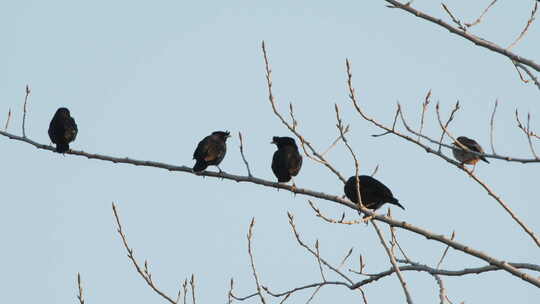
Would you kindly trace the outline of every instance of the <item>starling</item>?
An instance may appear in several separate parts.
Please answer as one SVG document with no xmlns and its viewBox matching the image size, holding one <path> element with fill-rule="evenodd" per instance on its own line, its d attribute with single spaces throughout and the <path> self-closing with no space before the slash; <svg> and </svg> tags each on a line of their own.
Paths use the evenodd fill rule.
<svg viewBox="0 0 540 304">
<path fill-rule="evenodd" d="M 485 161 L 483 162 L 490 163 L 484 156 L 480 156 L 470 152 L 466 151 L 459 146 L 457 142 L 458 142 L 472 151 L 480 153 L 484 153 L 484 151 L 480 145 L 474 140 L 463 136 L 461 136 L 456 139 L 456 142 L 453 143 L 454 147 L 452 150 L 454 157 L 463 164 L 470 164 L 475 165 L 480 160 Z"/>
<path fill-rule="evenodd" d="M 48 131 L 49 136 L 52 142 L 56 144 L 56 152 L 61 153 L 66 153 L 69 149 L 69 143 L 75 140 L 78 130 L 74 118 L 70 116 L 70 111 L 66 108 L 62 107 L 57 110 L 55 114 L 50 123 Z"/>
<path fill-rule="evenodd" d="M 376 210 L 381 207 L 385 203 L 389 203 L 397 206 L 405 210 L 403 206 L 399 204 L 398 199 L 394 198 L 391 190 L 382 183 L 371 176 L 363 175 L 359 175 L 358 178 L 360 186 L 360 193 L 363 205 L 369 209 Z M 345 194 L 353 203 L 358 203 L 356 180 L 356 176 L 351 176 L 347 181 L 344 187 Z"/>
<path fill-rule="evenodd" d="M 219 165 L 224 158 L 226 153 L 226 141 L 229 136 L 230 138 L 230 132 L 226 131 L 214 131 L 211 135 L 207 136 L 199 142 L 197 147 L 193 155 L 193 159 L 197 160 L 193 168 L 193 172 L 200 172 L 206 169 L 208 166 L 213 165 L 217 167 L 221 173 L 222 171 L 219 167 Z"/>
<path fill-rule="evenodd" d="M 276 135 L 271 143 L 277 145 L 277 151 L 274 153 L 271 166 L 273 172 L 277 178 L 279 183 L 285 183 L 291 180 L 292 176 L 296 176 L 299 172 L 301 168 L 302 164 L 302 157 L 299 152 L 296 144 L 294 139 L 290 137 L 277 137 Z M 293 183 L 294 186 L 294 180 Z"/>
</svg>

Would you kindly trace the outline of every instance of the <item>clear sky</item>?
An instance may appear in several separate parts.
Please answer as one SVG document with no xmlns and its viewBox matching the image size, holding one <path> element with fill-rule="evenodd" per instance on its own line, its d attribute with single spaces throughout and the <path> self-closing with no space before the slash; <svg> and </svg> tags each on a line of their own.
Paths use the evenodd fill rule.
<svg viewBox="0 0 540 304">
<path fill-rule="evenodd" d="M 361 104 L 369 114 L 390 125 L 397 100 L 402 103 L 409 121 L 417 126 L 424 95 L 432 88 L 432 100 L 440 102 L 445 118 L 456 99 L 463 105 L 450 131 L 477 139 L 485 148 L 489 148 L 489 119 L 494 100 L 499 99 L 495 139 L 497 153 L 530 157 L 526 139 L 514 123 L 514 109 L 533 113 L 533 128 L 540 131 L 539 92 L 534 86 L 523 84 L 508 59 L 478 47 L 442 29 L 396 9 L 386 9 L 384 1 L 93 1 L 5 1 L 0 12 L 0 120 L 3 126 L 9 107 L 14 112 L 9 131 L 20 135 L 25 84 L 31 87 L 26 135 L 39 142 L 48 144 L 47 124 L 58 107 L 67 106 L 78 123 L 80 133 L 71 148 L 88 152 L 192 166 L 192 153 L 198 141 L 216 129 L 244 133 L 246 154 L 255 176 L 275 180 L 269 166 L 275 147 L 269 144 L 272 136 L 289 134 L 272 113 L 268 102 L 260 42 L 266 40 L 273 70 L 274 90 L 279 109 L 286 112 L 289 101 L 294 103 L 300 130 L 322 151 L 336 138 L 334 103 L 341 105 L 344 120 L 352 126 L 349 138 L 360 159 L 362 173 L 369 173 L 379 164 L 378 178 L 391 188 L 407 210 L 394 209 L 394 216 L 443 235 L 457 232 L 457 240 L 506 261 L 539 263 L 539 250 L 486 192 L 453 166 L 394 136 L 370 137 L 379 131 L 355 114 L 347 99 L 345 57 L 352 61 L 355 87 Z M 310 245 L 319 239 L 323 256 L 336 265 L 351 247 L 355 247 L 350 267 L 358 268 L 358 254 L 365 256 L 369 273 L 384 271 L 391 267 L 372 227 L 330 225 L 315 217 L 304 197 L 272 189 L 151 168 L 120 165 L 40 150 L 26 144 L 0 137 L 2 201 L 0 219 L 2 268 L 0 302 L 5 303 L 68 303 L 76 301 L 76 273 L 81 272 L 88 303 L 163 303 L 134 271 L 116 234 L 110 203 L 117 203 L 130 244 L 141 261 L 148 258 L 155 282 L 165 291 L 174 295 L 181 280 L 196 273 L 199 303 L 225 303 L 230 276 L 235 276 L 237 295 L 254 292 L 245 237 L 250 219 L 255 216 L 254 254 L 262 283 L 278 291 L 321 280 L 315 259 L 297 245 L 288 226 L 286 212 L 293 212 L 303 237 Z M 477 171 L 533 230 L 539 233 L 538 164 L 523 165 L 494 160 L 489 164 L 479 163 Z M 445 278 L 447 292 L 454 303 L 539 303 L 540 290 L 502 272 L 457 278 Z M 533 1 L 501 1 L 472 32 L 507 46 L 517 37 L 529 17 Z M 333 194 L 343 194 L 342 185 L 325 167 L 306 159 L 296 185 Z M 399 237 L 412 259 L 434 266 L 445 247 L 400 230 Z M 365 287 L 370 303 L 404 303 L 403 293 L 395 275 Z M 438 302 L 434 279 L 422 273 L 404 273 L 417 304 Z M 315 299 L 315 303 L 359 303 L 358 294 L 341 287 L 325 287 Z M 540 61 L 540 27 L 535 23 L 514 52 Z M 467 22 L 475 18 L 490 1 L 448 1 L 448 5 Z M 229 151 L 220 168 L 234 174 L 245 174 L 236 136 L 228 142 Z M 354 173 L 352 159 L 340 145 L 327 156 L 346 177 Z M 481 261 L 451 250 L 444 267 L 453 270 L 484 265 Z M 417 1 L 413 5 L 448 20 L 437 2 Z M 431 107 L 426 124 L 426 134 L 440 135 Z M 328 215 L 339 216 L 343 209 L 323 201 L 315 201 Z M 306 302 L 310 291 L 293 297 L 290 303 Z"/>
</svg>

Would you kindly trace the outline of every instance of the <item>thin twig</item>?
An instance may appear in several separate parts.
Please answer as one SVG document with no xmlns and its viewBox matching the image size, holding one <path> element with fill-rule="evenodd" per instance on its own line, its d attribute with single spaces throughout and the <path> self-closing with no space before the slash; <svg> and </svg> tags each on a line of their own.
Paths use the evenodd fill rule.
<svg viewBox="0 0 540 304">
<path fill-rule="evenodd" d="M 31 91 L 28 85 L 26 85 L 24 102 L 23 107 L 23 115 L 22 126 L 22 130 L 23 138 L 26 138 L 25 127 L 26 118 L 27 110 L 27 106 L 28 96 L 30 95 Z"/>
<path fill-rule="evenodd" d="M 497 1 L 498 0 L 493 0 L 484 10 L 478 18 L 473 22 L 469 23 L 465 23 L 465 27 L 466 26 L 469 28 L 474 26 L 478 24 L 482 21 L 482 19 L 484 16 L 488 11 Z"/>
<path fill-rule="evenodd" d="M 81 278 L 80 273 L 77 273 L 77 277 L 78 293 L 77 297 L 79 301 L 80 304 L 84 304 L 85 302 L 83 295 L 83 290 Z"/>
<path fill-rule="evenodd" d="M 362 202 L 361 194 L 360 189 L 361 186 L 359 182 L 359 162 L 352 148 L 349 144 L 344 134 L 344 129 L 342 121 L 340 115 L 339 108 L 337 104 L 335 104 L 335 109 L 336 115 L 337 125 L 336 125 L 340 133 L 343 142 L 349 151 L 354 161 L 355 168 L 355 172 L 356 188 L 358 201 L 357 203 L 360 209 L 364 209 L 365 208 Z"/>
<path fill-rule="evenodd" d="M 190 280 L 191 291 L 192 295 L 192 304 L 196 304 L 196 300 L 195 283 L 195 278 L 193 273 Z"/>
<path fill-rule="evenodd" d="M 445 258 L 450 247 L 451 246 L 447 246 L 444 251 L 438 263 L 437 264 L 436 268 L 439 269 L 444 259 Z M 455 236 L 455 231 L 453 231 L 451 235 L 451 240 L 454 240 Z"/>
<path fill-rule="evenodd" d="M 250 262 L 252 271 L 256 285 L 257 294 L 258 294 L 260 299 L 263 304 L 266 304 L 266 301 L 261 291 L 261 287 L 259 282 L 259 278 L 256 270 L 252 251 L 252 243 L 251 245 L 253 234 L 253 229 L 255 222 L 255 218 L 253 217 L 250 223 L 248 232 L 247 236 L 248 242 L 248 253 L 250 258 Z"/>
<path fill-rule="evenodd" d="M 319 244 L 319 242 L 317 238 L 315 245 L 316 252 L 316 256 L 320 272 L 321 276 L 323 280 L 323 281 L 327 281 L 326 280 L 323 270 L 320 257 Z"/>
<path fill-rule="evenodd" d="M 450 11 L 447 6 L 443 3 L 441 3 L 441 4 L 443 8 L 446 12 L 451 18 L 452 20 L 461 30 L 466 31 L 467 29 L 461 22 L 461 21 L 454 16 Z"/>
<path fill-rule="evenodd" d="M 413 302 L 409 291 L 407 286 L 407 282 L 405 280 L 402 275 L 399 267 L 393 254 L 387 245 L 382 234 L 375 221 L 372 220 L 371 222 L 376 231 L 381 243 L 382 244 L 397 275 L 402 287 L 408 304 L 412 304 Z"/>
<path fill-rule="evenodd" d="M 241 132 L 239 132 L 240 150 L 243 161 L 247 169 L 248 175 L 249 177 L 253 177 L 252 176 L 249 164 L 246 159 L 244 154 L 243 143 L 243 137 Z"/>
<path fill-rule="evenodd" d="M 514 61 L 512 61 L 512 62 L 516 68 L 516 70 L 517 70 L 521 80 L 525 83 L 526 83 L 530 82 L 524 78 L 521 73 L 520 70 L 521 69 L 527 73 L 530 78 L 539 90 L 540 90 L 540 81 L 529 69 L 529 68 L 520 63 L 518 63 Z"/>
<path fill-rule="evenodd" d="M 498 104 L 498 100 L 496 100 L 494 106 L 490 121 L 490 145 L 492 150 L 492 154 L 496 154 L 496 152 L 494 148 L 494 119 Z"/>
<path fill-rule="evenodd" d="M 418 133 L 421 134 L 424 126 L 424 122 L 425 114 L 430 102 L 431 92 L 432 94 L 431 88 L 426 95 L 426 96 L 422 105 L 421 120 L 419 129 Z M 420 141 L 420 135 L 419 135 L 417 140 Z"/>
<path fill-rule="evenodd" d="M 460 109 L 459 102 L 460 101 L 457 101 L 447 121 L 443 127 L 441 122 L 440 119 L 439 107 L 439 103 L 437 103 L 436 108 L 437 116 L 439 119 L 440 124 L 442 131 L 441 137 L 439 141 L 439 146 L 438 150 L 440 153 L 441 149 L 441 144 L 444 138 L 444 135 L 447 134 L 451 137 L 447 130 L 449 125 L 454 118 L 455 113 Z M 468 150 L 465 146 L 461 147 L 467 150 Z M 452 136 L 452 141 L 456 142 L 455 141 L 455 140 Z M 459 141 L 458 144 L 460 144 Z"/>
<path fill-rule="evenodd" d="M 9 108 L 9 109 L 6 122 L 4 129 L 4 131 L 7 131 L 12 115 L 11 108 Z"/>
<path fill-rule="evenodd" d="M 531 16 L 527 22 L 526 26 L 524 28 L 520 34 L 515 40 L 515 41 L 510 44 L 507 48 L 507 50 L 509 50 L 515 46 L 524 36 L 530 27 L 535 18 L 536 12 L 537 14 L 538 3 L 539 2 L 535 1 L 535 4 L 531 12 Z"/>
<path fill-rule="evenodd" d="M 339 135 L 332 143 L 322 154 L 323 156 L 327 154 L 332 148 L 334 148 L 341 139 L 341 135 Z M 344 134 L 345 134 L 349 132 L 350 130 L 350 125 L 348 125 L 345 127 Z"/>
<path fill-rule="evenodd" d="M 112 202 L 112 207 L 114 216 L 116 220 L 117 227 L 117 231 L 122 239 L 122 242 L 128 254 L 127 256 L 131 261 L 136 270 L 139 274 L 144 280 L 150 288 L 163 298 L 172 304 L 176 304 L 176 302 L 170 297 L 157 288 L 153 281 L 149 272 L 148 271 L 147 263 L 145 260 L 145 265 L 144 270 L 140 267 L 137 261 L 134 256 L 133 249 L 129 247 L 128 243 L 121 224 L 117 210 L 116 205 Z"/>
<path fill-rule="evenodd" d="M 527 138 L 529 145 L 529 147 L 535 159 L 539 159 L 535 151 L 532 141 L 531 137 L 535 137 L 538 138 L 538 137 L 535 133 L 530 130 L 530 113 L 528 113 L 527 118 L 527 126 L 525 127 L 521 122 L 519 118 L 518 110 L 516 108 L 515 114 L 516 120 L 518 124 L 518 128 L 519 128 L 523 131 Z"/>
<path fill-rule="evenodd" d="M 343 212 L 341 217 L 339 220 L 333 219 L 329 217 L 324 215 L 320 210 L 321 209 L 317 208 L 311 200 L 307 200 L 310 206 L 314 211 L 317 217 L 319 217 L 325 221 L 329 223 L 336 224 L 341 224 L 350 225 L 359 224 L 363 222 L 361 220 L 345 221 L 345 212 Z"/>
<path fill-rule="evenodd" d="M 303 242 L 300 237 L 300 235 L 296 229 L 296 227 L 294 221 L 294 217 L 292 213 L 288 212 L 289 223 L 297 241 L 301 247 L 302 246 L 304 248 L 314 256 L 317 257 L 317 253 Z M 335 267 L 329 264 L 326 260 L 319 256 L 320 262 L 328 268 L 346 280 L 350 283 L 352 283 L 352 281 L 349 277 L 345 275 Z"/>
</svg>

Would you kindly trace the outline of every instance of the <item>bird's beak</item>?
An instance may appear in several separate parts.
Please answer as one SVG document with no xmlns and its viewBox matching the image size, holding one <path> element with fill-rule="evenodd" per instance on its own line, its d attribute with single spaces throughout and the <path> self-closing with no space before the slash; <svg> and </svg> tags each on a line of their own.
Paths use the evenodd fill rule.
<svg viewBox="0 0 540 304">
<path fill-rule="evenodd" d="M 405 210 L 405 209 L 400 203 L 397 202 L 393 204 L 395 205 L 401 208 L 401 209 Z"/>
</svg>

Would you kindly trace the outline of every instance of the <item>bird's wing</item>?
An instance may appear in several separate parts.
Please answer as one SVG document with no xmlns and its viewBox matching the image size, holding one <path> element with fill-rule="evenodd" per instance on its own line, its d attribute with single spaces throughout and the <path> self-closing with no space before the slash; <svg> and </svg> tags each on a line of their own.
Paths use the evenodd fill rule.
<svg viewBox="0 0 540 304">
<path fill-rule="evenodd" d="M 208 150 L 208 144 L 209 140 L 208 137 L 206 137 L 198 143 L 196 150 L 195 150 L 193 155 L 193 159 L 202 160 L 204 160 Z"/>
<path fill-rule="evenodd" d="M 279 165 L 280 159 L 280 155 L 279 150 L 276 150 L 273 155 L 273 157 L 271 167 L 274 174 L 275 175 L 277 176 L 280 175 L 279 172 L 280 163 Z"/>
<path fill-rule="evenodd" d="M 287 157 L 286 162 L 287 160 L 287 168 L 289 168 L 289 171 L 291 175 L 296 176 L 299 172 L 301 168 L 302 164 L 302 156 L 300 155 L 295 147 L 289 147 L 291 148 L 287 150 Z"/>
<path fill-rule="evenodd" d="M 476 141 L 468 138 L 466 138 L 459 141 L 463 144 L 469 149 L 476 152 L 483 153 L 483 149 L 482 148 Z"/>
<path fill-rule="evenodd" d="M 52 142 L 56 144 L 54 132 L 55 127 L 54 124 L 55 121 L 53 117 L 53 120 L 51 120 L 48 131 L 48 134 Z"/>
<path fill-rule="evenodd" d="M 65 136 L 68 141 L 72 141 L 75 140 L 76 137 L 78 132 L 78 129 L 74 119 L 72 117 L 68 117 L 70 118 L 67 118 L 64 124 Z"/>
</svg>

